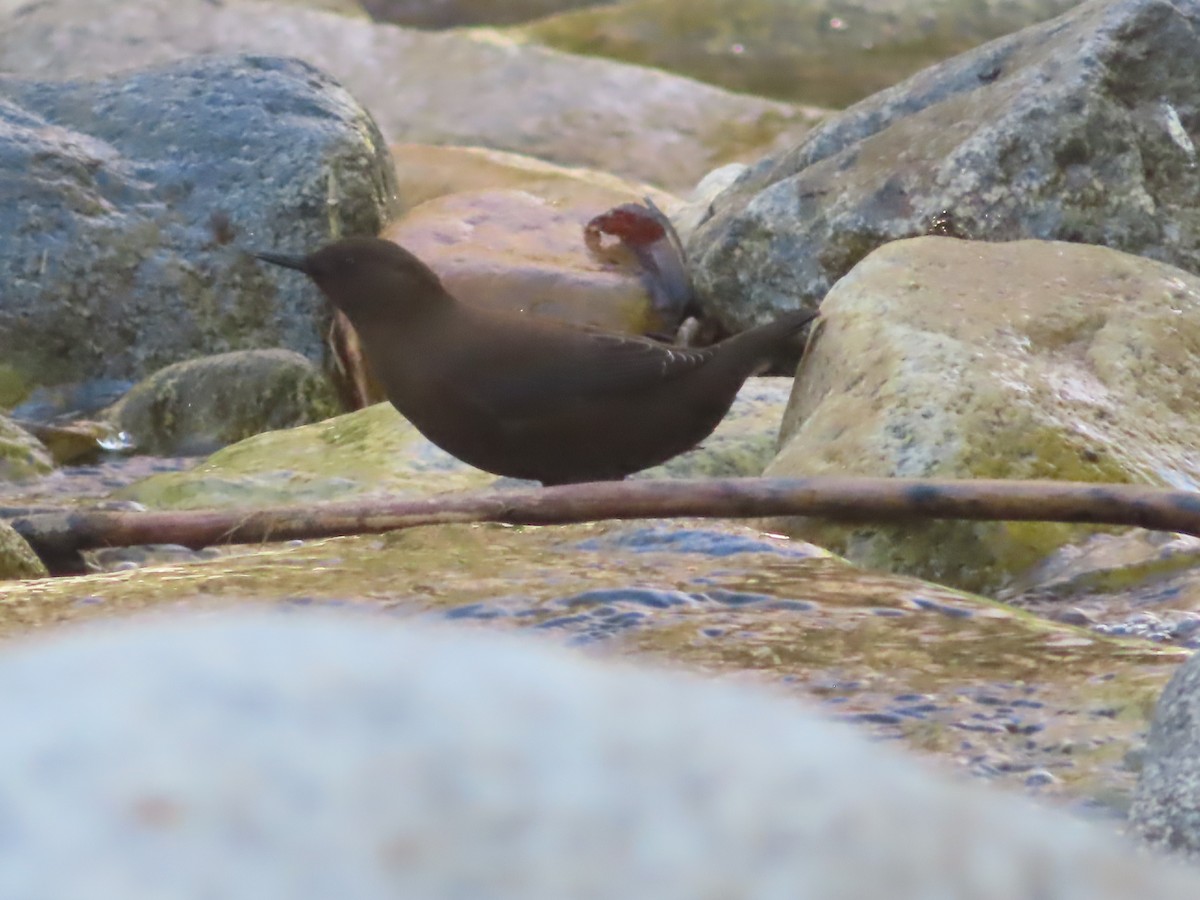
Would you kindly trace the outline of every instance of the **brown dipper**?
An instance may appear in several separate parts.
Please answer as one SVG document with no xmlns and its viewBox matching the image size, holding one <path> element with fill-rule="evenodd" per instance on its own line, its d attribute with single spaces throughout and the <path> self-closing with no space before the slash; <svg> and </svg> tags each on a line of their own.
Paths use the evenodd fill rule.
<svg viewBox="0 0 1200 900">
<path fill-rule="evenodd" d="M 307 256 L 256 254 L 262 260 L 306 273 L 356 328 L 371 367 L 395 408 L 432 442 L 464 462 L 494 474 L 537 480 L 547 485 L 621 478 L 690 450 L 713 431 L 729 409 L 741 385 L 816 314 L 800 310 L 706 348 L 678 348 L 637 337 L 594 331 L 523 314 L 491 311 L 461 303 L 446 290 L 435 273 L 408 251 L 382 238 L 353 238 L 335 242 Z"/>
</svg>

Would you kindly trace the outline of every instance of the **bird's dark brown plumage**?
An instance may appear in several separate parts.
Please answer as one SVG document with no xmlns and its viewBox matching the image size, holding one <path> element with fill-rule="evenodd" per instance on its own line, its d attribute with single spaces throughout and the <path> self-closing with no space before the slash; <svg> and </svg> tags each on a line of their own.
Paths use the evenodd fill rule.
<svg viewBox="0 0 1200 900">
<path fill-rule="evenodd" d="M 344 239 L 302 258 L 262 252 L 258 258 L 306 273 L 355 326 L 369 361 L 393 405 L 431 441 L 461 460 L 492 473 L 555 484 L 616 479 L 665 461 L 697 445 L 714 430 L 729 409 L 740 386 L 816 314 L 797 311 L 706 348 L 677 348 L 641 338 L 593 331 L 530 316 L 485 310 L 455 301 L 428 267 L 397 244 L 374 238 Z"/>
</svg>

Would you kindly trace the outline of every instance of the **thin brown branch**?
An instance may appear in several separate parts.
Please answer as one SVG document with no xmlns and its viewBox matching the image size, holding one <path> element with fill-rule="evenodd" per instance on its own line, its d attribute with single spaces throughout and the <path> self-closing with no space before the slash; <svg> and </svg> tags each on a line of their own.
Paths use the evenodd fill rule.
<svg viewBox="0 0 1200 900">
<path fill-rule="evenodd" d="M 488 522 L 546 525 L 613 519 L 684 517 L 740 518 L 774 516 L 808 516 L 844 522 L 898 522 L 940 519 L 1047 521 L 1135 526 L 1200 536 L 1200 493 L 1140 486 L 1046 481 L 964 480 L 915 480 L 857 477 L 815 477 L 802 479 L 760 478 L 610 482 L 442 495 L 424 499 L 373 499 L 264 508 L 167 512 L 84 510 L 34 514 L 13 519 L 12 524 L 46 562 L 78 560 L 79 550 L 171 542 L 195 548 L 224 543 L 255 543 L 381 532 L 439 523 Z"/>
</svg>

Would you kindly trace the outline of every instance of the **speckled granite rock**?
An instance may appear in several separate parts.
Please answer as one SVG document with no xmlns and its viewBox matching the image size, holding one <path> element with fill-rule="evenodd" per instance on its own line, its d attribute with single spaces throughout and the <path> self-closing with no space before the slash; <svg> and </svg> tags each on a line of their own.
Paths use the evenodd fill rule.
<svg viewBox="0 0 1200 900">
<path fill-rule="evenodd" d="M 708 896 L 760 898 L 851 897 L 1083 900 L 1190 900 L 1200 892 L 1200 876 L 1136 857 L 1109 834 L 1022 801 L 938 781 L 920 766 L 807 712 L 792 701 L 752 688 L 583 660 L 524 641 L 396 623 L 365 614 L 294 613 L 211 614 L 79 629 L 6 650 L 0 658 L 0 790 L 5 798 L 5 840 L 0 847 L 6 893 L 27 900 L 149 900 L 153 898 L 438 898 L 670 900 Z"/>
<path fill-rule="evenodd" d="M 166 456 L 202 455 L 262 432 L 305 425 L 337 414 L 341 410 L 331 382 L 313 363 L 294 351 L 272 349 L 239 351 L 177 363 L 159 371 L 137 385 L 105 414 L 105 418 L 130 436 L 138 451 Z"/>
<path fill-rule="evenodd" d="M 782 449 L 766 473 L 777 476 L 852 474 L 912 477 L 1052 479 L 1141 483 L 1182 488 L 1200 486 L 1200 410 L 1189 398 L 1200 395 L 1200 278 L 1173 267 L 1099 247 L 1051 242 L 982 243 L 930 237 L 888 244 L 876 251 L 837 284 L 822 304 L 822 322 L 799 372 L 782 431 Z M 835 526 L 804 518 L 784 522 L 786 531 L 845 554 L 859 563 L 987 592 L 1028 570 L 1064 543 L 1087 534 L 1085 527 L 1038 523 L 939 522 L 893 526 Z"/>
<path fill-rule="evenodd" d="M 764 158 L 716 201 L 713 215 L 689 241 L 697 288 L 733 327 L 771 318 L 779 310 L 818 302 L 834 282 L 875 249 L 888 241 L 925 234 L 936 223 L 954 233 L 991 242 L 1035 238 L 1105 245 L 1200 272 L 1200 172 L 1194 140 L 1198 89 L 1194 61 L 1200 53 L 1200 3 L 1162 0 L 1092 0 L 1052 20 L 989 43 L 926 70 L 826 121 L 790 150 Z"/>
<path fill-rule="evenodd" d="M 344 234 L 377 234 L 393 199 L 394 175 L 387 149 L 369 114 L 334 80 L 299 60 L 256 56 L 200 57 L 90 81 L 31 81 L 0 75 L 0 220 L 0 271 L 4 271 L 4 315 L 0 317 L 0 360 L 29 384 L 51 385 L 101 377 L 133 379 L 180 360 L 235 349 L 280 345 L 321 360 L 329 312 L 299 279 L 282 279 L 249 257 L 246 250 L 305 247 L 324 242 L 335 229 Z M 47 37 L 39 52 L 70 34 L 70 28 Z M 98 9 L 93 15 L 106 29 L 111 23 Z M 10 34 L 10 23 L 0 18 L 0 36 Z"/>
</svg>

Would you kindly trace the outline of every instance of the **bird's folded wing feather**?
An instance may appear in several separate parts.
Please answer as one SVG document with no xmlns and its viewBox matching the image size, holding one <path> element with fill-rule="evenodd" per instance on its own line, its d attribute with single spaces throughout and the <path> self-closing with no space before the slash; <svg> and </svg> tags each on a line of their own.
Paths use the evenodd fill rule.
<svg viewBox="0 0 1200 900">
<path fill-rule="evenodd" d="M 546 414 L 579 401 L 638 392 L 670 381 L 696 369 L 711 357 L 713 348 L 681 348 L 662 344 L 643 338 L 602 333 L 580 332 L 580 339 L 572 348 L 573 352 L 540 357 L 535 353 L 528 354 L 523 364 L 493 372 L 493 377 L 473 385 L 480 403 L 515 419 Z"/>
</svg>

